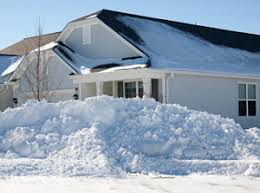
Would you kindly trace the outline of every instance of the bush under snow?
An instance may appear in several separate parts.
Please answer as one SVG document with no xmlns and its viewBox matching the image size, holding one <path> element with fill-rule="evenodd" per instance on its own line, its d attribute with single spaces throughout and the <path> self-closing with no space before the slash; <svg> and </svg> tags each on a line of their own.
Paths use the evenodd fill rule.
<svg viewBox="0 0 260 193">
<path fill-rule="evenodd" d="M 245 131 L 231 119 L 225 119 L 220 116 L 191 110 L 177 105 L 163 105 L 151 99 L 117 99 L 104 96 L 100 97 L 89 98 L 84 101 L 70 101 L 55 103 L 29 101 L 21 107 L 14 109 L 8 109 L 0 114 L 0 175 L 116 175 L 128 172 L 139 172 L 146 173 L 155 172 L 180 175 L 197 172 L 201 173 L 222 174 L 242 174 L 260 176 L 260 133 L 257 128 Z"/>
</svg>

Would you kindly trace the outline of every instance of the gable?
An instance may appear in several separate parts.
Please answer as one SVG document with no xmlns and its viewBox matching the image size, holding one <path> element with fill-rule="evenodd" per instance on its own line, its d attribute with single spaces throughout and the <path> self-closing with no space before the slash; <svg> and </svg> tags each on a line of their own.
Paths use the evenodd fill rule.
<svg viewBox="0 0 260 193">
<path fill-rule="evenodd" d="M 71 89 L 73 86 L 72 81 L 67 77 L 73 72 L 71 68 L 68 67 L 66 63 L 50 50 L 49 49 L 50 53 L 46 56 L 45 63 L 47 67 L 46 71 L 47 75 L 42 81 L 46 81 L 46 84 L 42 84 L 42 86 L 46 86 L 46 88 L 41 88 L 44 89 L 54 90 L 59 89 Z M 20 90 L 23 91 L 28 91 L 32 86 L 29 85 L 28 78 L 33 81 L 37 80 L 33 76 L 37 75 L 32 73 L 36 71 L 30 67 L 31 68 L 20 66 L 19 66 L 20 70 L 23 69 L 23 71 L 20 71 L 20 74 L 16 74 L 16 78 L 19 79 L 20 85 Z M 34 54 L 32 58 L 22 65 L 36 64 L 37 59 Z M 27 72 L 27 79 L 25 76 L 26 71 Z M 40 76 L 44 76 L 41 73 Z M 29 77 L 32 76 L 32 78 Z"/>
<path fill-rule="evenodd" d="M 70 24 L 65 28 L 59 39 L 61 41 L 65 43 L 69 47 L 77 53 L 84 57 L 94 59 L 102 59 L 106 58 L 114 59 L 118 59 L 130 57 L 136 57 L 141 55 L 142 53 L 138 50 L 132 45 L 108 27 L 102 23 L 99 19 L 95 18 L 90 18 L 90 19 Z"/>
<path fill-rule="evenodd" d="M 68 75 L 72 73 L 75 73 L 75 70 L 72 68 L 61 58 L 52 50 L 52 47 L 50 47 L 50 48 L 46 50 L 42 50 L 41 52 L 45 52 L 40 55 L 45 58 L 41 60 L 47 61 L 50 66 L 50 68 L 48 67 L 50 71 L 50 73 L 55 72 L 55 73 L 58 72 L 58 74 L 63 74 L 61 75 L 65 77 L 63 78 L 67 78 Z M 31 53 L 27 55 L 20 58 L 18 64 L 12 63 L 16 65 L 14 73 L 11 76 L 9 80 L 10 81 L 16 80 L 21 78 L 26 70 L 29 64 L 31 64 L 35 61 L 37 56 L 35 53 L 36 52 L 31 52 Z M 52 44 L 52 45 L 54 48 L 56 44 Z"/>
</svg>

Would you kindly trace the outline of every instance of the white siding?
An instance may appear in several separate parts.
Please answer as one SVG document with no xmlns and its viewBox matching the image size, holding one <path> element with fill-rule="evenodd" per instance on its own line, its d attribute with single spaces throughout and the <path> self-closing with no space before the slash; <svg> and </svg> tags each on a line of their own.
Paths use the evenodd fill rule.
<svg viewBox="0 0 260 193">
<path fill-rule="evenodd" d="M 86 98 L 94 96 L 96 96 L 96 83 L 94 82 L 92 83 L 84 83 L 80 84 L 80 99 L 83 100 Z"/>
<path fill-rule="evenodd" d="M 96 24 L 90 26 L 91 35 L 82 33 L 85 31 L 85 33 L 89 33 L 89 31 L 88 30 L 83 30 L 85 26 L 81 27 L 75 28 L 66 40 L 66 44 L 76 51 L 76 53 L 78 53 L 83 56 L 90 58 L 117 58 L 132 57 L 137 56 L 139 55 L 127 46 L 113 34 L 105 28 L 100 24 Z M 88 44 L 86 44 L 84 39 L 88 39 L 89 38 L 90 36 L 91 40 L 88 40 Z M 84 38 L 86 35 L 88 38 Z"/>
<path fill-rule="evenodd" d="M 12 102 L 13 96 L 13 95 L 11 87 L 9 86 L 10 87 L 6 87 L 2 90 L 0 90 L 0 111 L 4 111 L 6 108 L 14 106 L 13 105 L 13 100 Z"/>
<path fill-rule="evenodd" d="M 67 66 L 67 64 L 64 64 L 62 60 L 55 55 L 49 59 L 48 63 L 48 79 L 49 89 L 46 89 L 53 93 L 51 98 L 50 99 L 51 102 L 56 102 L 73 98 L 74 91 L 73 88 L 73 82 L 68 77 L 71 72 L 71 71 Z M 20 80 L 19 90 L 18 88 L 17 91 L 16 90 L 19 105 L 23 104 L 28 98 L 28 96 L 32 96 L 31 91 L 30 86 L 28 86 L 28 82 L 23 75 Z"/>
<path fill-rule="evenodd" d="M 237 79 L 233 78 L 222 78 L 201 76 L 181 75 L 175 75 L 175 77 L 169 79 L 168 86 L 169 90 L 168 103 L 176 103 L 188 107 L 188 108 L 202 111 L 206 111 L 210 113 L 219 114 L 225 117 L 233 118 L 236 122 L 240 123 L 242 127 L 247 128 L 249 127 L 260 126 L 260 93 L 259 95 L 260 87 L 260 81 L 258 80 Z M 256 83 L 257 101 L 257 113 L 255 117 L 238 117 L 238 82 Z"/>
</svg>

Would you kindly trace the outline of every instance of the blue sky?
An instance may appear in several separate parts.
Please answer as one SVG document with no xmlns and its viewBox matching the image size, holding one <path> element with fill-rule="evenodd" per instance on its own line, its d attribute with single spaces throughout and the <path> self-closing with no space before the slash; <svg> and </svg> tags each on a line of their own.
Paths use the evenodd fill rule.
<svg viewBox="0 0 260 193">
<path fill-rule="evenodd" d="M 191 23 L 196 23 L 202 25 L 252 33 L 260 34 L 260 27 L 259 23 L 260 17 L 260 0 L 46 0 L 42 1 L 30 0 L 2 0 L 0 8 L 0 19 L 1 23 L 0 34 L 0 49 L 5 47 L 21 39 L 35 34 L 34 31 L 34 26 L 39 17 L 44 25 L 44 32 L 46 33 L 58 31 L 62 30 L 65 25 L 70 21 L 81 16 L 86 15 L 104 8 L 109 9 L 122 11 L 144 15 Z"/>
</svg>

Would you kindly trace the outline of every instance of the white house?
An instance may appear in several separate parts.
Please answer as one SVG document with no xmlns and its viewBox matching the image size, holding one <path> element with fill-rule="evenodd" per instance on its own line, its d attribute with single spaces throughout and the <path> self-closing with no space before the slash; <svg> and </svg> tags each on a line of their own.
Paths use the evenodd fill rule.
<svg viewBox="0 0 260 193">
<path fill-rule="evenodd" d="M 246 128 L 260 125 L 260 36 L 256 35 L 219 29 L 153 18 L 106 10 L 102 10 L 96 13 L 83 17 L 68 23 L 55 42 L 47 45 L 42 49 L 48 52 L 53 67 L 58 68 L 57 81 L 66 83 L 62 86 L 58 84 L 55 90 L 57 94 L 56 100 L 60 100 L 75 97 L 83 100 L 87 97 L 106 94 L 116 97 L 124 97 L 128 98 L 146 95 L 164 103 L 176 103 L 194 109 L 208 112 L 232 118 Z M 25 69 L 26 63 L 18 66 L 14 74 L 9 80 L 14 86 L 15 97 L 19 95 L 19 88 L 22 84 L 22 73 Z M 24 102 L 18 97 L 19 104 Z"/>
</svg>

